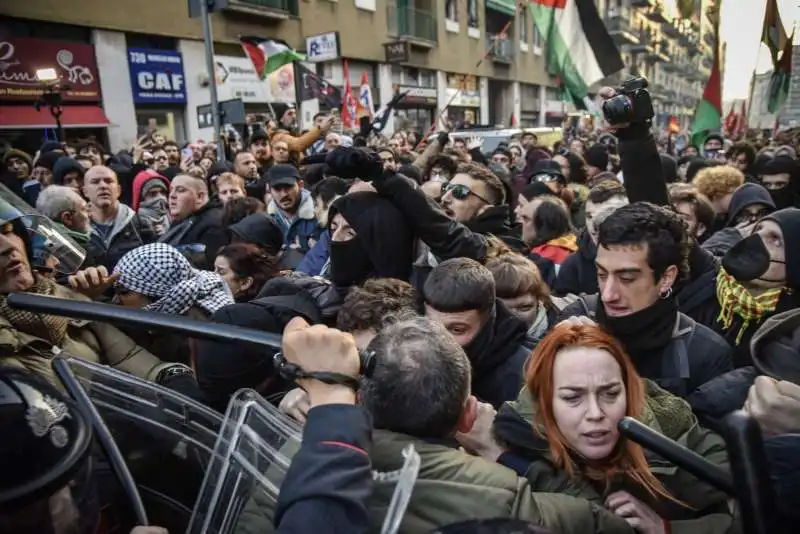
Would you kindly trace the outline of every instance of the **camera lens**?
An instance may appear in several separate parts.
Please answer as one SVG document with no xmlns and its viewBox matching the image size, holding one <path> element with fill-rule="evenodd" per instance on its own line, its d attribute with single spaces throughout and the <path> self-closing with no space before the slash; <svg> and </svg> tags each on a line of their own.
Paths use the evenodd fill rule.
<svg viewBox="0 0 800 534">
<path fill-rule="evenodd" d="M 633 116 L 633 104 L 630 98 L 625 95 L 618 95 L 606 101 L 603 105 L 603 112 L 606 119 L 610 124 L 616 124 L 629 122 Z"/>
</svg>

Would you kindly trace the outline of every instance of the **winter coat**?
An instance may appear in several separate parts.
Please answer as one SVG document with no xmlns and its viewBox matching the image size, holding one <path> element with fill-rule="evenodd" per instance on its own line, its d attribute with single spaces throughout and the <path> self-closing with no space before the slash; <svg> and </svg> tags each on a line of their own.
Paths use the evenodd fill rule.
<svg viewBox="0 0 800 534">
<path fill-rule="evenodd" d="M 425 533 L 458 522 L 472 519 L 515 518 L 543 526 L 561 534 L 634 534 L 634 530 L 621 518 L 604 509 L 600 504 L 562 494 L 534 492 L 527 481 L 506 467 L 467 454 L 439 440 L 425 440 L 384 430 L 374 430 L 370 459 L 372 463 L 374 486 L 369 502 L 370 524 L 369 532 L 379 532 L 396 485 L 396 478 L 391 475 L 402 468 L 404 460 L 403 450 L 411 444 L 420 456 L 420 467 L 409 502 L 399 529 L 399 534 L 414 534 Z M 256 492 L 245 506 L 241 516 L 236 525 L 235 534 L 267 534 L 276 532 L 271 524 L 275 506 L 262 492 Z"/>
<path fill-rule="evenodd" d="M 490 234 L 500 239 L 515 251 L 522 252 L 527 248 L 521 237 L 519 227 L 512 227 L 509 223 L 510 218 L 508 205 L 490 206 L 466 225 L 474 232 L 485 235 Z"/>
<path fill-rule="evenodd" d="M 285 214 L 280 210 L 274 200 L 270 202 L 267 208 L 267 213 L 273 217 L 283 231 L 285 248 L 295 247 L 303 253 L 309 252 L 311 245 L 311 240 L 318 240 L 322 230 L 316 218 L 314 207 L 314 202 L 309 192 L 301 189 L 301 197 L 300 204 L 293 220 L 289 221 Z"/>
<path fill-rule="evenodd" d="M 173 246 L 190 256 L 190 260 L 196 268 L 206 270 L 213 270 L 213 266 L 218 250 L 229 242 L 228 230 L 222 226 L 222 208 L 215 200 L 211 200 L 189 217 L 175 223 L 158 241 Z"/>
<path fill-rule="evenodd" d="M 641 363 L 634 362 L 643 378 L 652 379 L 662 388 L 679 397 L 686 397 L 703 384 L 732 369 L 731 358 L 731 350 L 727 343 L 707 327 L 696 322 L 681 312 L 677 314 L 671 341 L 660 355 L 651 355 L 652 359 L 659 358 L 661 363 L 649 367 L 659 369 L 655 372 L 643 372 Z M 594 318 L 597 306 L 601 304 L 597 295 L 584 296 L 563 310 L 560 320 L 573 316 L 588 316 Z"/>
<path fill-rule="evenodd" d="M 566 258 L 562 264 L 553 287 L 554 294 L 561 296 L 571 294 L 577 295 L 598 293 L 597 273 L 595 263 L 597 249 L 587 231 L 582 231 L 578 238 L 578 250 Z"/>
<path fill-rule="evenodd" d="M 154 242 L 156 238 L 149 225 L 128 206 L 120 202 L 117 209 L 117 213 L 111 231 L 104 237 L 97 229 L 93 223 L 90 238 L 87 248 L 88 255 L 94 259 L 95 265 L 104 265 L 111 272 L 119 260 L 128 252 L 140 246 Z"/>
<path fill-rule="evenodd" d="M 536 403 L 527 389 L 523 389 L 517 400 L 502 407 L 495 420 L 494 429 L 497 436 L 511 450 L 500 458 L 501 463 L 507 462 L 524 468 L 523 474 L 535 492 L 557 492 L 585 499 L 601 505 L 608 494 L 620 490 L 627 491 L 653 508 L 661 517 L 669 522 L 670 532 L 677 534 L 724 534 L 732 524 L 732 517 L 727 505 L 728 496 L 713 486 L 655 454 L 644 450 L 651 471 L 674 497 L 690 507 L 684 507 L 662 498 L 655 501 L 646 490 L 628 478 L 614 478 L 609 488 L 599 487 L 596 481 L 584 476 L 572 478 L 562 469 L 553 464 L 548 442 L 534 430 L 533 425 L 538 424 Z M 640 420 L 652 429 L 684 446 L 726 471 L 729 467 L 725 443 L 721 437 L 700 427 L 686 402 L 668 393 L 649 381 L 645 381 L 647 396 L 646 408 Z"/>
<path fill-rule="evenodd" d="M 695 244 L 691 247 L 689 254 L 689 275 L 687 279 L 676 282 L 674 288 L 679 310 L 699 323 L 708 326 L 706 312 L 709 303 L 716 301 L 715 282 L 719 266 L 719 260 L 699 245 Z"/>
<path fill-rule="evenodd" d="M 154 381 L 161 371 L 172 364 L 161 360 L 139 346 L 131 339 L 111 324 L 74 319 L 70 319 L 66 338 L 60 347 L 54 347 L 48 340 L 18 330 L 4 317 L 0 316 L 0 362 L 27 370 L 45 378 L 54 383 L 59 384 L 50 366 L 53 357 L 61 352 L 94 363 L 105 364 L 145 380 Z M 56 286 L 54 297 L 68 300 L 91 301 L 88 298 L 63 286 Z"/>
</svg>

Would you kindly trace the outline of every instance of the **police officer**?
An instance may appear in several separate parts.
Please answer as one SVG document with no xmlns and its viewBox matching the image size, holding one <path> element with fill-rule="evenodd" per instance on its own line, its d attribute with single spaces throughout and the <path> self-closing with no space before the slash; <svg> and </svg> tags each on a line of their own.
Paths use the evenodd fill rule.
<svg viewBox="0 0 800 534">
<path fill-rule="evenodd" d="M 92 429 L 73 402 L 52 385 L 37 376 L 16 368 L 0 365 L 0 488 L 0 534 L 104 534 L 101 525 L 100 502 L 93 474 L 91 457 Z M 131 534 L 166 534 L 166 530 L 158 527 L 136 527 Z"/>
</svg>

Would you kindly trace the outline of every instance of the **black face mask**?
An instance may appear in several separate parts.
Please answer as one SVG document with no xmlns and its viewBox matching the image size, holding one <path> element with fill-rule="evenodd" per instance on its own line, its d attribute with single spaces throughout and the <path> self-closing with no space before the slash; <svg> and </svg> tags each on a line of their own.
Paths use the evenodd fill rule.
<svg viewBox="0 0 800 534">
<path fill-rule="evenodd" d="M 339 287 L 347 287 L 358 284 L 364 281 L 372 270 L 372 264 L 368 254 L 357 236 L 349 241 L 341 242 L 331 242 L 330 256 L 331 264 L 331 279 L 334 284 Z"/>
<path fill-rule="evenodd" d="M 769 268 L 771 263 L 785 263 L 785 262 L 772 259 L 760 235 L 754 234 L 741 240 L 728 251 L 723 258 L 722 265 L 727 273 L 731 275 L 739 282 L 748 282 L 758 279 L 768 282 L 779 282 L 783 280 L 774 280 L 761 278 Z"/>
<path fill-rule="evenodd" d="M 769 193 L 778 210 L 785 208 L 794 206 L 795 199 L 794 188 L 787 184 L 785 187 L 775 190 L 768 190 Z"/>
</svg>

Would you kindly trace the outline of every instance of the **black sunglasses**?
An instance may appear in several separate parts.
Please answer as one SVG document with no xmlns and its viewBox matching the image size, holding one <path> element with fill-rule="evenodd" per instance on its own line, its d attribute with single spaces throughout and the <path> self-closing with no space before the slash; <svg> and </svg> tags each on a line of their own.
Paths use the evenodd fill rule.
<svg viewBox="0 0 800 534">
<path fill-rule="evenodd" d="M 483 197 L 473 192 L 468 186 L 461 184 L 448 183 L 443 187 L 442 196 L 450 192 L 453 197 L 458 200 L 464 200 L 471 195 L 491 205 L 492 203 Z"/>
</svg>

